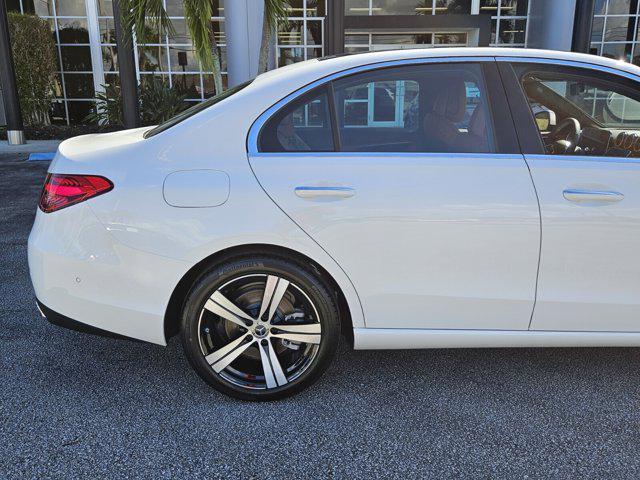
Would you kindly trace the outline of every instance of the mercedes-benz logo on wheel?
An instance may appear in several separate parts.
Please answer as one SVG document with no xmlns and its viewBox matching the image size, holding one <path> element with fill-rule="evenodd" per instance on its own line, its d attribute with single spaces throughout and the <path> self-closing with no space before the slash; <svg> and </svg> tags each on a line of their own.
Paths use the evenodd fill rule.
<svg viewBox="0 0 640 480">
<path fill-rule="evenodd" d="M 267 335 L 268 329 L 263 325 L 261 324 L 256 326 L 254 332 L 257 337 L 263 337 Z"/>
</svg>

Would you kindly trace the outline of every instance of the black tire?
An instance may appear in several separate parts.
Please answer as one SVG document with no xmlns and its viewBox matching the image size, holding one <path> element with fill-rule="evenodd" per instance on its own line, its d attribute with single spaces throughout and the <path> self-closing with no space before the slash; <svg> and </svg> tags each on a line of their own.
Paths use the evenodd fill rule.
<svg viewBox="0 0 640 480">
<path fill-rule="evenodd" d="M 255 255 L 229 259 L 201 275 L 187 295 L 182 311 L 181 332 L 183 348 L 190 363 L 200 377 L 211 386 L 220 392 L 239 399 L 253 401 L 269 401 L 288 397 L 308 387 L 318 380 L 333 360 L 340 338 L 340 323 L 336 299 L 324 280 L 318 275 L 298 262 L 271 255 Z M 278 301 L 272 323 L 267 324 L 268 339 L 257 337 L 262 331 L 257 330 L 259 321 L 269 317 L 270 310 L 243 331 L 238 322 L 233 323 L 205 307 L 211 305 L 211 295 L 224 294 L 230 296 L 247 291 L 243 296 L 258 296 L 259 281 L 263 277 L 262 296 L 267 289 L 267 279 L 276 277 L 287 281 L 282 301 Z M 228 328 L 235 329 L 236 342 L 245 334 L 246 343 L 255 342 L 241 349 L 246 351 L 217 373 L 205 358 L 215 355 L 233 339 L 231 334 L 226 338 Z M 312 343 L 292 341 L 270 336 L 285 333 L 278 327 L 291 328 L 310 326 L 282 322 L 300 321 L 305 324 L 304 316 L 308 317 L 315 328 L 321 329 L 321 335 L 304 337 L 317 339 Z M 278 364 L 285 361 L 280 358 L 300 357 L 299 363 L 305 366 L 297 371 L 293 370 L 296 364 L 287 368 L 286 361 L 280 371 L 288 381 L 282 385 L 280 381 L 274 386 L 275 368 L 269 371 L 272 386 L 267 386 L 267 365 L 272 365 L 267 354 L 273 352 L 278 357 Z M 235 366 L 239 363 L 245 364 L 245 369 L 262 369 L 264 385 L 243 384 L 261 377 L 243 373 Z M 236 306 L 255 319 L 260 315 L 256 313 L 263 303 L 261 295 L 258 307 L 244 306 L 237 302 Z M 285 315 L 282 305 L 294 306 L 295 302 L 302 302 L 301 313 Z M 303 352 L 313 352 L 313 356 L 305 357 Z M 211 344 L 219 339 L 221 343 L 216 347 Z M 202 327 L 204 322 L 208 325 L 213 325 L 211 329 Z M 284 349 L 277 355 L 276 348 Z M 260 360 L 248 357 L 257 355 Z M 230 294 L 225 288 L 234 290 Z"/>
</svg>

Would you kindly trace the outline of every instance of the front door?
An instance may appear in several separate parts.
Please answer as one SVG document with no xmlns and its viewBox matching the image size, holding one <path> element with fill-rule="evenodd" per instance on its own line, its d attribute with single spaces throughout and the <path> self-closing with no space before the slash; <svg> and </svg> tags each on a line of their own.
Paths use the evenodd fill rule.
<svg viewBox="0 0 640 480">
<path fill-rule="evenodd" d="M 517 79 L 536 118 L 530 115 L 531 131 L 543 140 L 544 152 L 526 155 L 540 200 L 542 220 L 542 244 L 537 301 L 531 328 L 537 330 L 596 331 L 640 331 L 640 156 L 640 84 L 630 79 L 605 71 L 534 63 L 515 65 Z"/>
<path fill-rule="evenodd" d="M 250 154 L 250 164 L 267 194 L 341 266 L 352 281 L 363 305 L 366 327 L 389 328 L 480 329 L 527 330 L 533 308 L 540 239 L 538 205 L 529 172 L 512 139 L 513 129 L 494 61 L 467 63 L 431 63 L 374 69 L 337 79 L 282 107 L 263 125 L 256 150 Z"/>
</svg>

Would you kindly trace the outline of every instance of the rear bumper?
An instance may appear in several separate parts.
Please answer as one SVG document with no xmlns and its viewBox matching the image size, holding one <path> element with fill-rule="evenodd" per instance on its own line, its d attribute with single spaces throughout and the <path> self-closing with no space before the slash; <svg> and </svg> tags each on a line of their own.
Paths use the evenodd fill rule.
<svg viewBox="0 0 640 480">
<path fill-rule="evenodd" d="M 83 323 L 65 316 L 52 310 L 43 304 L 38 300 L 36 300 L 39 310 L 48 322 L 56 326 L 75 331 L 88 334 L 112 338 L 134 341 L 138 341 L 139 340 L 111 332 Z"/>
<path fill-rule="evenodd" d="M 53 312 L 47 316 L 52 323 L 94 333 L 95 330 L 166 346 L 164 327 L 165 311 L 174 288 L 190 267 L 187 263 L 129 248 L 116 241 L 98 220 L 87 205 L 80 204 L 50 214 L 38 213 L 29 238 L 28 247 L 29 270 L 36 297 L 45 312 Z"/>
</svg>

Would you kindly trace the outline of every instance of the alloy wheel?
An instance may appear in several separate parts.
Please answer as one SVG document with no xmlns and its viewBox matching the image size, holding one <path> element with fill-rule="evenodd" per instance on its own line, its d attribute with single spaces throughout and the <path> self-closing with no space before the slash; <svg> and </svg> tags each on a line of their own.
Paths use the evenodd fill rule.
<svg viewBox="0 0 640 480">
<path fill-rule="evenodd" d="M 267 390 L 285 386 L 301 376 L 311 365 L 317 356 L 323 333 L 317 308 L 300 286 L 280 276 L 269 274 L 251 274 L 237 277 L 225 283 L 209 296 L 200 312 L 198 323 L 200 350 L 210 368 L 223 380 L 237 387 L 250 390 Z"/>
</svg>

